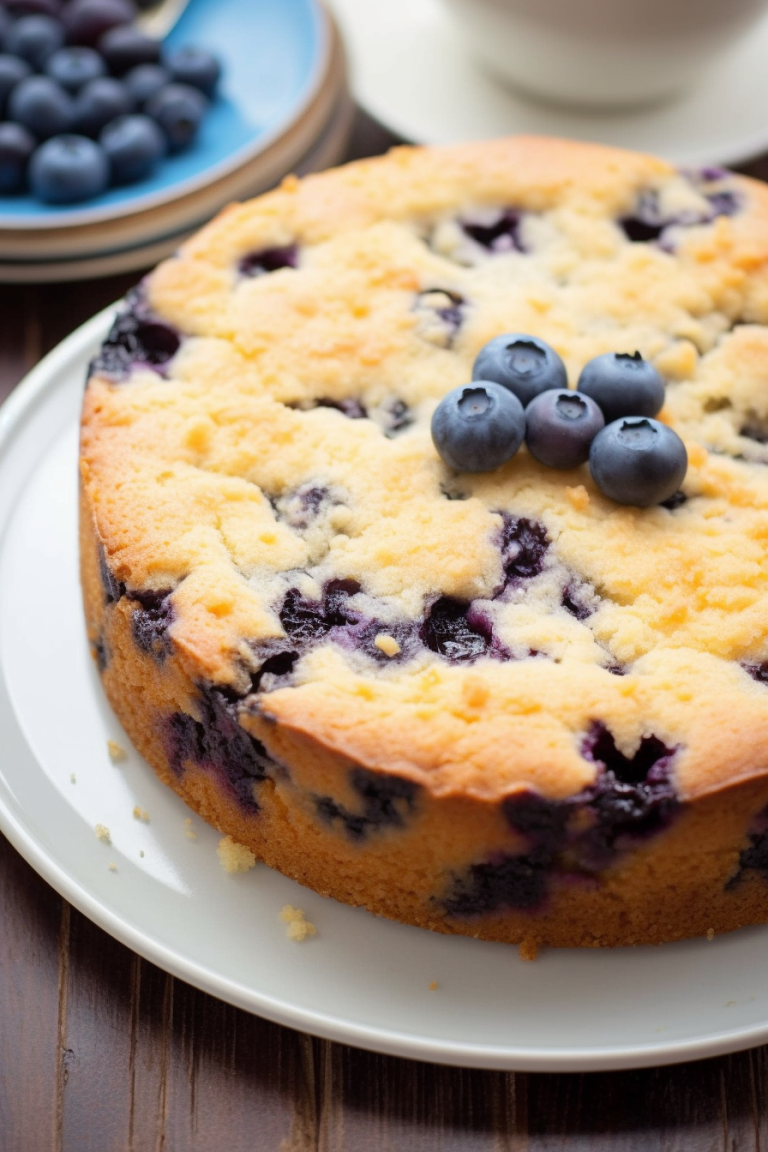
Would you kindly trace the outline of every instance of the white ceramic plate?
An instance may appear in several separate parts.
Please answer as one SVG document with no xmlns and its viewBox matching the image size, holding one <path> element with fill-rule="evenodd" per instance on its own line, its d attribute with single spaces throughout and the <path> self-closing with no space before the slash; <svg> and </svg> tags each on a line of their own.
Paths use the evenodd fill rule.
<svg viewBox="0 0 768 1152">
<path fill-rule="evenodd" d="M 0 827 L 27 859 L 59 892 L 108 932 L 168 971 L 226 1001 L 292 1027 L 381 1052 L 467 1066 L 551 1071 L 620 1068 L 694 1059 L 768 1041 L 768 929 L 752 929 L 706 942 L 610 951 L 550 950 L 533 963 L 522 963 L 515 949 L 464 938 L 449 938 L 382 920 L 320 897 L 261 865 L 241 875 L 226 875 L 216 860 L 217 835 L 165 788 L 133 749 L 117 767 L 109 761 L 107 739 L 129 746 L 102 693 L 85 641 L 78 585 L 76 542 L 76 468 L 78 415 L 86 365 L 110 323 L 106 313 L 93 319 L 46 358 L 0 411 Z M 319 931 L 301 945 L 288 940 L 278 914 L 286 902 L 303 908 Z M 110 828 L 112 844 L 100 842 L 93 831 L 98 822 Z M 150 813 L 148 825 L 132 818 L 136 804 Z M 197 839 L 187 838 L 188 818 Z"/>
<path fill-rule="evenodd" d="M 388 0 L 384 3 L 370 3 L 363 0 L 327 0 L 338 19 L 349 48 L 353 90 L 360 103 L 386 126 L 406 139 L 422 143 L 443 143 L 524 133 L 571 137 L 651 152 L 685 165 L 732 164 L 757 155 L 768 148 L 768 16 L 751 31 L 747 40 L 713 66 L 704 83 L 676 101 L 629 113 L 581 112 L 535 102 L 490 78 L 468 55 L 465 42 L 440 0 Z"/>
</svg>

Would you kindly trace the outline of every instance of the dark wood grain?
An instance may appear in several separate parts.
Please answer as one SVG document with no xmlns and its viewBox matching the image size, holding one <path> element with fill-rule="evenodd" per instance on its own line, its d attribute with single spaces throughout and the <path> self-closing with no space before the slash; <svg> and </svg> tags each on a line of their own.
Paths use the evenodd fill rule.
<svg viewBox="0 0 768 1152">
<path fill-rule="evenodd" d="M 0 1152 L 504 1152 L 768 1152 L 768 1047 L 691 1065 L 622 1073 L 577 1075 L 524 1075 L 445 1068 L 366 1053 L 303 1035 L 253 1017 L 189 987 L 131 953 L 67 905 L 0 836 Z M 7 395 L 25 372 L 77 325 L 121 295 L 139 274 L 72 285 L 0 287 L 0 399 Z M 360 116 L 350 152 L 357 155 L 384 150 L 394 138 Z M 744 168 L 759 178 L 768 178 L 768 159 Z"/>
</svg>

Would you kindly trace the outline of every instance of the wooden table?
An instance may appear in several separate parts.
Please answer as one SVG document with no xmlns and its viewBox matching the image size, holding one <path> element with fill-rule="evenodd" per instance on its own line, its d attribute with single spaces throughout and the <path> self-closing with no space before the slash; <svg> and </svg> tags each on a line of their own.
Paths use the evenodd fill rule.
<svg viewBox="0 0 768 1152">
<path fill-rule="evenodd" d="M 648 1071 L 558 1075 L 480 1072 L 440 1067 L 370 1054 L 306 1036 L 246 1014 L 188 986 L 130 952 L 69 906 L 0 838 L 0 1152 L 498 1152 L 553 1152 L 557 1149 L 692 1152 L 766 1152 L 768 1148 L 768 1047 L 714 1060 Z M 65 286 L 0 287 L 0 400 L 41 356 L 87 318 L 119 296 L 139 277 L 133 275 Z M 393 139 L 360 116 L 350 152 L 353 156 L 383 150 Z M 768 158 L 743 170 L 768 179 Z"/>
</svg>

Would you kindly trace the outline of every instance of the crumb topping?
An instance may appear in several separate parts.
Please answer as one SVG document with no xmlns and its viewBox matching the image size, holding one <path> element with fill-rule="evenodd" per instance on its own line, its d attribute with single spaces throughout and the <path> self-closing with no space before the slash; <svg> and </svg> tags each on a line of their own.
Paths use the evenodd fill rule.
<svg viewBox="0 0 768 1152">
<path fill-rule="evenodd" d="M 111 760 L 115 763 L 125 760 L 127 757 L 127 752 L 122 746 L 110 738 L 107 743 L 108 752 Z"/>
<path fill-rule="evenodd" d="M 290 939 L 300 943 L 309 937 L 316 935 L 317 931 L 316 926 L 306 919 L 304 911 L 289 904 L 285 904 L 278 917 L 286 924 L 286 936 Z"/>
<path fill-rule="evenodd" d="M 148 278 L 145 304 L 179 343 L 160 373 L 130 361 L 119 383 L 101 366 L 91 378 L 85 402 L 83 470 L 116 594 L 127 596 L 149 658 L 164 660 L 168 642 L 194 658 L 199 676 L 241 694 L 268 697 L 269 715 L 369 766 L 399 765 L 440 792 L 455 786 L 500 793 L 528 783 L 555 797 L 578 793 L 595 775 L 578 750 L 582 735 L 597 718 L 611 729 L 623 754 L 631 756 L 649 731 L 681 750 L 676 774 L 681 796 L 692 795 L 754 768 L 768 740 L 768 695 L 744 668 L 768 664 L 768 556 L 765 521 L 768 504 L 768 193 L 737 176 L 682 172 L 651 158 L 584 145 L 523 138 L 451 149 L 414 150 L 315 177 L 223 214 Z M 539 464 L 525 450 L 495 473 L 456 474 L 439 459 L 429 434 L 431 416 L 442 395 L 470 379 L 474 357 L 487 341 L 510 329 L 542 337 L 563 357 L 572 387 L 583 364 L 601 352 L 639 352 L 667 376 L 667 399 L 659 417 L 685 440 L 690 465 L 680 498 L 647 510 L 618 506 L 600 495 L 584 466 L 561 474 Z M 737 712 L 743 720 L 738 764 L 713 753 Z M 247 720 L 267 743 L 256 700 Z M 482 726 L 470 702 L 484 696 Z"/>
<path fill-rule="evenodd" d="M 230 836 L 225 836 L 219 842 L 217 848 L 217 854 L 222 867 L 229 873 L 245 872 L 254 867 L 257 861 L 253 852 L 243 845 L 238 843 Z"/>
</svg>

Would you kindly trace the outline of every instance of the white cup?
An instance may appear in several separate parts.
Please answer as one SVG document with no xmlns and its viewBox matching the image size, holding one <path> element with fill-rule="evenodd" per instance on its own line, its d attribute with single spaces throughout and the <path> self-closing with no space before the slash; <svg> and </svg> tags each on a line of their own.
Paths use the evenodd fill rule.
<svg viewBox="0 0 768 1152">
<path fill-rule="evenodd" d="M 461 25 L 471 52 L 498 77 L 548 101 L 597 107 L 625 107 L 669 98 L 695 83 L 713 60 L 745 36 L 765 10 L 768 0 L 444 0 Z"/>
</svg>

